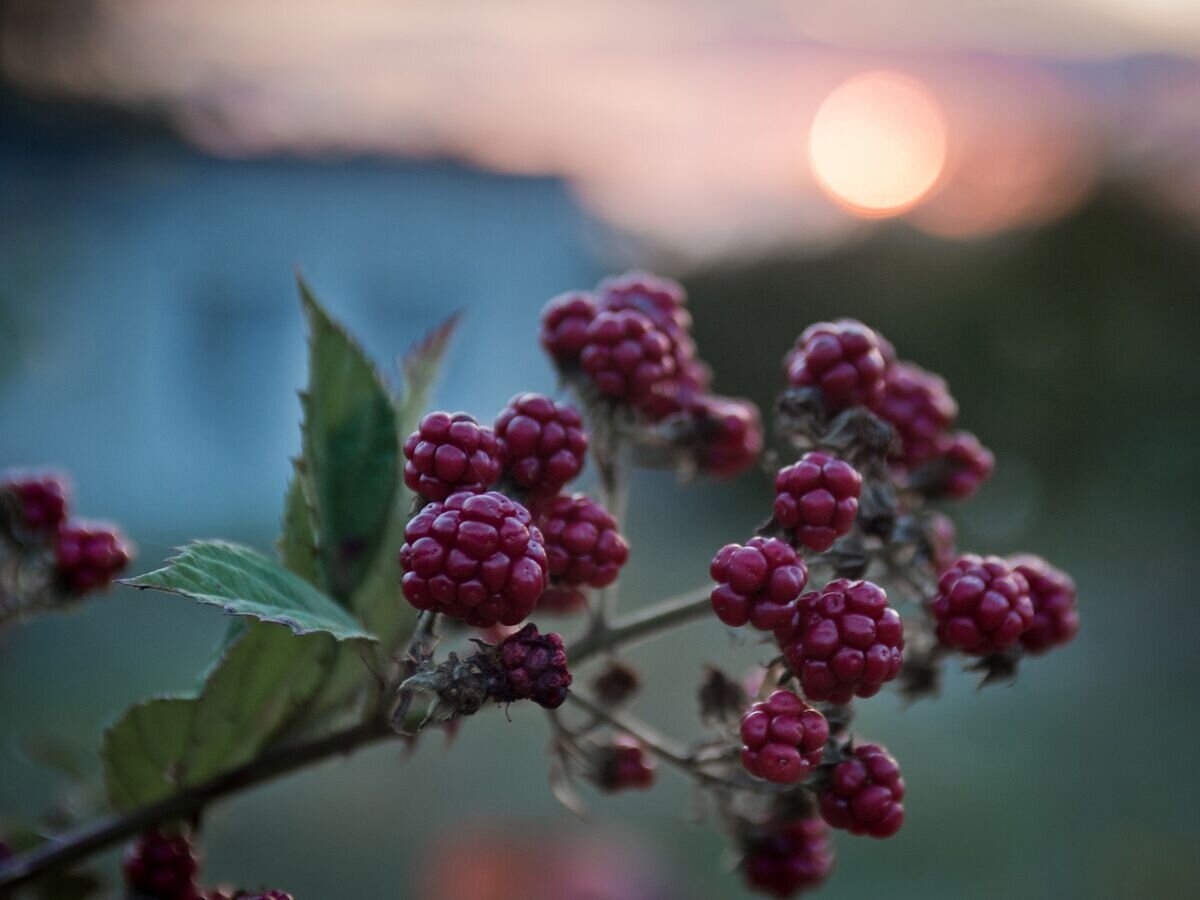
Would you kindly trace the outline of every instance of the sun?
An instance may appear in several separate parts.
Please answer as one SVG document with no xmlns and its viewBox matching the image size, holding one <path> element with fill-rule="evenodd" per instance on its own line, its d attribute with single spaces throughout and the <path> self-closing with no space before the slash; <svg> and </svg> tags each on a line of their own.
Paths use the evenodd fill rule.
<svg viewBox="0 0 1200 900">
<path fill-rule="evenodd" d="M 945 167 L 947 139 L 945 117 L 936 99 L 920 82 L 895 72 L 875 71 L 858 75 L 837 86 L 822 103 L 813 120 L 809 137 L 809 158 L 817 181 L 836 202 L 858 215 L 879 217 L 895 215 L 912 208 L 933 189 Z"/>
</svg>

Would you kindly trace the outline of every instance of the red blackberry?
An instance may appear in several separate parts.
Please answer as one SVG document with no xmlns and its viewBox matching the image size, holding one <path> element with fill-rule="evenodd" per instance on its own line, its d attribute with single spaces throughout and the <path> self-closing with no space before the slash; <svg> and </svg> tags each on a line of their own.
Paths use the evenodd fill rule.
<svg viewBox="0 0 1200 900">
<path fill-rule="evenodd" d="M 751 401 L 710 395 L 699 395 L 686 405 L 686 414 L 691 418 L 691 428 L 696 436 L 694 452 L 697 466 L 702 473 L 721 479 L 732 478 L 752 467 L 757 461 L 763 446 L 763 432 L 758 408 Z"/>
<path fill-rule="evenodd" d="M 829 734 L 829 726 L 824 716 L 791 691 L 777 690 L 767 700 L 753 704 L 741 719 L 740 734 L 743 742 L 742 763 L 749 773 L 772 782 L 790 784 L 803 780 L 821 761 L 825 744 Z"/>
<path fill-rule="evenodd" d="M 149 900 L 193 900 L 198 891 L 195 882 L 199 867 L 198 859 L 188 838 L 180 834 L 168 834 L 158 831 L 143 833 L 131 846 L 124 857 L 123 869 L 126 883 L 132 892 Z"/>
<path fill-rule="evenodd" d="M 587 328 L 597 313 L 594 297 L 590 293 L 577 291 L 562 294 L 550 300 L 542 311 L 540 341 L 543 347 L 559 367 L 568 367 L 577 364 L 586 339 Z"/>
<path fill-rule="evenodd" d="M 729 544 L 719 550 L 710 566 L 710 575 L 717 584 L 711 594 L 712 606 L 718 618 L 727 625 L 739 627 L 749 623 L 760 630 L 772 630 L 790 621 L 793 614 L 792 604 L 799 597 L 807 582 L 808 570 L 793 548 L 783 541 L 773 538 L 753 537 L 745 545 Z"/>
<path fill-rule="evenodd" d="M 1074 582 L 1068 574 L 1052 566 L 1043 559 L 1033 555 L 1021 555 L 1008 560 L 1015 571 L 1027 580 L 1034 611 L 1033 623 L 1021 636 L 1021 642 L 1026 651 L 1036 655 L 1071 641 L 1079 629 L 1080 619 L 1076 604 L 1076 591 Z"/>
<path fill-rule="evenodd" d="M 973 495 L 981 484 L 991 476 L 995 465 L 995 459 L 991 451 L 982 445 L 976 436 L 968 432 L 957 432 L 939 437 L 937 444 L 937 454 L 928 468 L 934 473 L 931 479 L 926 472 L 923 486 L 927 493 L 934 495 L 943 495 L 956 499 L 966 499 Z"/>
<path fill-rule="evenodd" d="M 829 701 L 840 704 L 848 703 L 853 696 L 865 698 L 877 694 L 882 684 L 895 678 L 901 669 L 904 640 L 901 618 L 888 603 L 885 591 L 871 582 L 840 579 L 831 582 L 821 590 L 802 595 L 792 606 L 790 621 L 775 630 L 788 665 L 799 680 L 805 696 L 812 701 Z"/>
<path fill-rule="evenodd" d="M 53 532 L 65 521 L 68 507 L 68 492 L 63 477 L 51 474 L 29 475 L 10 474 L 0 485 L 0 493 L 9 493 L 16 503 L 23 527 L 30 532 Z"/>
<path fill-rule="evenodd" d="M 898 832 L 904 821 L 903 802 L 905 787 L 897 761 L 880 745 L 864 744 L 853 748 L 852 758 L 838 764 L 833 768 L 826 791 L 821 794 L 819 801 L 821 815 L 830 826 L 858 835 L 886 838 Z"/>
<path fill-rule="evenodd" d="M 672 378 L 677 370 L 675 360 L 671 353 L 671 340 L 645 316 L 635 311 L 600 312 L 589 324 L 584 345 L 580 355 L 580 364 L 602 394 L 617 400 L 635 403 L 648 395 L 655 386 Z"/>
<path fill-rule="evenodd" d="M 875 408 L 875 412 L 894 427 L 900 439 L 900 448 L 895 458 L 904 465 L 912 467 L 926 463 L 938 455 L 937 439 L 956 420 L 958 407 L 942 378 L 911 363 L 901 362 L 888 367 L 885 373 L 882 394 Z"/>
<path fill-rule="evenodd" d="M 615 737 L 610 745 L 601 748 L 598 754 L 596 774 L 597 784 L 602 790 L 613 792 L 629 789 L 648 789 L 654 784 L 656 770 L 655 762 L 638 741 L 630 736 L 622 734 Z"/>
<path fill-rule="evenodd" d="M 796 541 L 817 552 L 828 550 L 838 538 L 850 532 L 857 515 L 862 484 L 862 476 L 849 464 L 824 453 L 814 451 L 807 453 L 797 462 L 780 470 L 775 481 L 774 516 L 779 525 L 793 532 Z"/>
<path fill-rule="evenodd" d="M 756 831 L 747 839 L 741 867 L 746 882 L 752 889 L 777 897 L 786 898 L 819 885 L 826 879 L 832 870 L 834 858 L 826 824 L 818 818 L 795 820 Z"/>
<path fill-rule="evenodd" d="M 548 709 L 558 708 L 564 701 L 572 682 L 562 638 L 556 633 L 539 634 L 534 623 L 528 623 L 519 631 L 504 639 L 497 647 L 499 671 L 489 689 L 489 697 L 502 702 L 529 699 Z"/>
<path fill-rule="evenodd" d="M 588 440 L 580 413 L 573 407 L 538 394 L 526 393 L 515 396 L 497 417 L 494 428 L 504 472 L 514 483 L 534 496 L 552 496 L 580 473 L 584 466 L 588 445 Z"/>
<path fill-rule="evenodd" d="M 133 556 L 133 549 L 116 527 L 110 524 L 85 522 L 71 520 L 61 527 L 55 540 L 55 559 L 59 576 L 66 590 L 75 594 L 82 594 L 105 588 L 127 565 Z"/>
<path fill-rule="evenodd" d="M 874 406 L 882 395 L 885 366 L 879 335 L 857 320 L 842 319 L 832 322 L 815 323 L 805 330 L 785 359 L 788 378 L 792 385 L 816 387 L 821 390 L 826 410 L 831 413 L 853 406 Z"/>
<path fill-rule="evenodd" d="M 614 582 L 630 554 L 628 544 L 619 532 L 616 520 L 599 504 L 583 494 L 556 496 L 537 507 L 537 523 L 544 537 L 549 566 L 550 586 L 542 600 L 566 611 L 583 603 L 582 586 L 601 588 Z"/>
<path fill-rule="evenodd" d="M 939 641 L 944 645 L 972 655 L 987 656 L 1014 646 L 1034 623 L 1034 607 L 1026 577 L 999 557 L 968 554 L 960 557 L 939 579 L 938 592 L 931 606 L 937 625 L 936 630 Z"/>
<path fill-rule="evenodd" d="M 491 429 L 478 424 L 475 418 L 466 413 L 433 412 L 424 417 L 416 430 L 406 440 L 403 449 L 406 461 L 403 477 L 408 488 L 427 500 L 442 501 L 452 493 L 462 491 L 477 493 L 485 491 L 498 480 L 500 473 L 499 447 Z"/>
<path fill-rule="evenodd" d="M 525 507 L 497 492 L 478 494 L 462 492 L 451 495 L 444 503 L 429 503 L 407 525 L 399 559 L 405 573 L 402 582 L 404 595 L 416 609 L 434 610 L 477 627 L 518 624 L 531 613 L 547 583 L 548 565 L 543 538 Z"/>
</svg>

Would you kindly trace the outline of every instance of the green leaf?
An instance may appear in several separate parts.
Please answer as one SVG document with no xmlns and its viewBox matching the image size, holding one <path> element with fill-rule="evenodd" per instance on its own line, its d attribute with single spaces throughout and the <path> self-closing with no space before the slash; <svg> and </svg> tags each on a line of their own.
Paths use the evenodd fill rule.
<svg viewBox="0 0 1200 900">
<path fill-rule="evenodd" d="M 223 541 L 198 541 L 189 545 L 164 568 L 120 582 L 133 587 L 179 594 L 203 603 L 218 606 L 230 614 L 286 625 L 299 635 L 323 631 L 339 640 L 375 640 L 346 610 L 298 576 L 248 547 Z"/>
<path fill-rule="evenodd" d="M 346 603 L 361 582 L 378 549 L 397 492 L 400 453 L 395 410 L 382 379 L 358 345 L 327 314 L 301 278 L 299 288 L 310 331 L 309 384 L 301 399 L 304 408 L 302 473 L 306 495 L 313 510 L 318 554 L 325 589 L 340 602 Z"/>
<path fill-rule="evenodd" d="M 417 613 L 400 595 L 397 555 L 412 506 L 412 495 L 401 482 L 389 519 L 386 536 L 361 588 L 354 596 L 352 605 L 369 629 L 380 637 L 382 650 L 388 651 L 411 631 Z M 398 362 L 405 379 L 397 416 L 401 439 L 415 429 L 426 408 L 445 353 L 459 321 L 459 315 L 455 314 L 436 326 L 411 348 Z"/>
<path fill-rule="evenodd" d="M 317 588 L 321 588 L 321 578 L 318 565 L 318 555 L 313 525 L 313 514 L 304 491 L 304 483 L 298 472 L 290 481 L 285 500 L 281 535 L 278 542 L 278 549 L 284 566 Z"/>
<path fill-rule="evenodd" d="M 179 763 L 188 747 L 197 703 L 194 698 L 175 697 L 154 699 L 131 707 L 104 735 L 101 756 L 104 763 L 106 787 L 111 802 L 117 811 L 123 811 L 160 800 L 174 793 L 179 785 Z"/>
<path fill-rule="evenodd" d="M 252 623 L 234 642 L 211 672 L 195 707 L 191 738 L 179 764 L 184 783 L 198 783 L 251 759 L 285 725 L 293 719 L 322 684 L 338 645 L 326 635 L 308 635 L 299 637 L 282 628 L 266 623 Z"/>
</svg>

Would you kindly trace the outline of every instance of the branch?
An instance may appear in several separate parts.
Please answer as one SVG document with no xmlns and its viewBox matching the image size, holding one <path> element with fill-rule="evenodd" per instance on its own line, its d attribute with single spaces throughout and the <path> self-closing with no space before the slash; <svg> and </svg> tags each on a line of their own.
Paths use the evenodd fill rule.
<svg viewBox="0 0 1200 900">
<path fill-rule="evenodd" d="M 245 765 L 151 805 L 126 813 L 112 816 L 53 839 L 25 854 L 11 859 L 0 868 L 0 893 L 25 883 L 51 869 L 64 868 L 114 844 L 168 821 L 186 818 L 218 799 L 335 756 L 348 754 L 371 743 L 395 736 L 385 721 L 370 721 L 313 741 L 270 751 Z"/>
<path fill-rule="evenodd" d="M 387 718 L 380 716 L 319 739 L 271 750 L 247 764 L 149 806 L 103 819 L 52 839 L 29 852 L 0 865 L 0 895 L 53 869 L 65 868 L 111 846 L 168 821 L 186 818 L 224 797 L 333 757 L 347 755 L 372 743 L 399 737 L 392 729 Z M 707 587 L 664 601 L 631 614 L 611 626 L 591 631 L 567 651 L 571 664 L 578 664 L 606 650 L 638 642 L 701 617 L 709 608 Z M 426 641 L 432 638 L 434 617 L 427 616 L 417 625 L 410 648 L 410 656 L 424 652 Z"/>
</svg>

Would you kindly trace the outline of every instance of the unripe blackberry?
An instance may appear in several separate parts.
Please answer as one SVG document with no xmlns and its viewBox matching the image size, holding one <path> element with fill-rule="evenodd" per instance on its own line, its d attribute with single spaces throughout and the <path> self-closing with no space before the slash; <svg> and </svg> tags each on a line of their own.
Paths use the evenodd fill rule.
<svg viewBox="0 0 1200 900">
<path fill-rule="evenodd" d="M 403 449 L 405 457 L 404 480 L 408 488 L 427 500 L 442 501 L 452 493 L 463 491 L 478 493 L 485 491 L 498 480 L 501 466 L 497 441 L 491 429 L 478 424 L 474 417 L 462 412 L 452 414 L 438 411 L 428 414 L 420 422 L 417 430 L 406 439 Z"/>
<path fill-rule="evenodd" d="M 799 680 L 805 696 L 811 701 L 828 701 L 844 705 L 854 696 L 865 698 L 877 694 L 882 684 L 895 678 L 900 673 L 904 643 L 903 627 L 900 616 L 888 603 L 885 591 L 871 582 L 837 579 L 821 590 L 802 595 L 793 605 L 791 621 L 775 630 L 786 660 Z"/>
<path fill-rule="evenodd" d="M 586 340 L 587 329 L 597 312 L 594 296 L 586 292 L 568 292 L 551 299 L 544 308 L 541 315 L 540 343 L 560 368 L 576 365 Z"/>
<path fill-rule="evenodd" d="M 571 608 L 584 599 L 580 587 L 602 588 L 614 582 L 630 554 L 628 544 L 619 532 L 616 520 L 600 504 L 583 494 L 555 496 L 537 507 L 537 523 L 544 537 L 551 582 L 547 593 L 568 595 L 563 597 L 553 596 L 549 602 L 557 606 Z M 579 600 L 571 600 L 572 593 Z"/>
<path fill-rule="evenodd" d="M 712 606 L 718 618 L 727 625 L 738 628 L 749 623 L 760 630 L 772 630 L 791 621 L 793 613 L 792 605 L 807 585 L 808 572 L 804 562 L 786 542 L 773 538 L 753 537 L 745 545 L 729 544 L 720 549 L 710 565 L 710 575 L 717 584 L 711 594 Z"/>
<path fill-rule="evenodd" d="M 834 858 L 826 824 L 818 818 L 795 820 L 758 831 L 747 839 L 741 867 L 745 880 L 752 889 L 780 898 L 786 898 L 821 884 L 832 871 Z"/>
<path fill-rule="evenodd" d="M 944 379 L 911 363 L 901 362 L 889 366 L 884 375 L 882 394 L 873 411 L 894 427 L 900 439 L 900 448 L 895 458 L 905 466 L 912 467 L 926 463 L 938 455 L 937 438 L 953 424 L 958 412 L 957 404 L 950 394 Z"/>
<path fill-rule="evenodd" d="M 775 481 L 776 496 L 773 509 L 775 520 L 783 527 L 793 532 L 796 541 L 817 552 L 828 550 L 838 538 L 850 532 L 857 515 L 862 484 L 862 476 L 848 463 L 821 452 L 814 451 L 805 454 L 799 461 L 779 471 Z"/>
<path fill-rule="evenodd" d="M 824 747 L 829 735 L 829 726 L 824 716 L 794 693 L 786 690 L 777 690 L 767 700 L 753 704 L 741 719 L 742 761 L 748 773 L 775 783 L 792 784 L 802 780 L 821 763 Z"/>
<path fill-rule="evenodd" d="M 968 432 L 962 431 L 942 436 L 937 440 L 937 454 L 931 465 L 937 475 L 926 489 L 929 494 L 943 495 L 956 499 L 966 499 L 973 495 L 981 484 L 991 476 L 995 465 L 995 459 L 991 451 L 982 445 L 976 436 Z"/>
<path fill-rule="evenodd" d="M 708 365 L 696 358 L 681 360 L 676 358 L 676 372 L 672 377 L 656 384 L 647 395 L 637 400 L 636 409 L 642 416 L 652 422 L 659 422 L 668 417 L 683 412 L 692 404 L 706 395 L 711 387 L 712 375 Z"/>
<path fill-rule="evenodd" d="M 565 701 L 572 680 L 562 639 L 557 633 L 539 634 L 534 623 L 528 623 L 521 630 L 506 638 L 496 647 L 500 671 L 488 691 L 491 697 L 502 702 L 529 699 L 548 709 L 555 709 Z"/>
<path fill-rule="evenodd" d="M 986 656 L 1014 646 L 1034 622 L 1034 608 L 1027 579 L 999 557 L 968 554 L 959 558 L 939 579 L 938 590 L 931 607 L 936 623 L 937 637 L 943 645 L 973 655 Z"/>
<path fill-rule="evenodd" d="M 1079 629 L 1080 619 L 1076 604 L 1076 589 L 1072 578 L 1066 573 L 1052 566 L 1042 558 L 1032 555 L 1020 555 L 1009 560 L 1015 571 L 1026 579 L 1034 611 L 1033 623 L 1021 636 L 1021 642 L 1027 652 L 1041 654 L 1054 647 L 1069 643 Z"/>
<path fill-rule="evenodd" d="M 536 497 L 553 495 L 577 476 L 584 467 L 588 446 L 588 441 L 581 414 L 573 407 L 536 393 L 524 393 L 513 398 L 495 420 L 495 432 L 503 471 L 514 483 Z"/>
<path fill-rule="evenodd" d="M 615 792 L 627 789 L 648 789 L 654 784 L 656 770 L 655 762 L 638 741 L 630 736 L 622 734 L 615 737 L 610 745 L 601 748 L 597 754 L 596 773 L 597 786 L 606 791 Z"/>
<path fill-rule="evenodd" d="M 133 555 L 133 549 L 116 527 L 110 524 L 85 522 L 71 520 L 60 528 L 55 541 L 55 558 L 57 571 L 65 589 L 70 593 L 82 594 L 104 588 L 126 567 Z"/>
<path fill-rule="evenodd" d="M 805 329 L 784 361 L 790 383 L 797 386 L 810 386 L 821 389 L 826 411 L 833 413 L 852 406 L 874 406 L 882 395 L 885 364 L 878 335 L 869 327 L 853 319 L 841 319 L 836 321 L 816 323 Z"/>
<path fill-rule="evenodd" d="M 853 748 L 852 758 L 837 764 L 830 775 L 827 790 L 820 795 L 819 804 L 822 817 L 831 826 L 858 835 L 886 838 L 898 832 L 904 821 L 903 802 L 905 787 L 897 761 L 881 745 L 864 744 Z"/>
<path fill-rule="evenodd" d="M 68 491 L 61 477 L 51 474 L 35 474 L 31 475 L 10 475 L 0 485 L 0 493 L 9 493 L 16 503 L 22 526 L 30 532 L 53 532 L 65 521 L 68 507 Z"/>
<path fill-rule="evenodd" d="M 168 834 L 158 831 L 143 833 L 131 846 L 124 857 L 123 868 L 126 883 L 132 893 L 150 900 L 192 900 L 198 891 L 195 882 L 199 866 L 197 857 L 188 838 L 180 834 Z"/>
<path fill-rule="evenodd" d="M 721 479 L 732 478 L 752 467 L 757 461 L 763 446 L 763 431 L 758 408 L 751 401 L 710 395 L 699 395 L 687 404 L 687 415 L 691 418 L 696 437 L 695 457 L 698 469 L 705 474 Z"/>
<path fill-rule="evenodd" d="M 585 342 L 580 355 L 580 365 L 603 394 L 614 399 L 634 403 L 647 396 L 655 386 L 672 378 L 676 370 L 670 339 L 645 316 L 635 311 L 600 312 L 588 326 Z"/>
<path fill-rule="evenodd" d="M 429 503 L 407 525 L 399 557 L 404 573 L 402 584 L 405 597 L 415 608 L 442 613 L 476 627 L 518 624 L 530 614 L 547 584 L 548 566 L 543 538 L 524 506 L 496 492 L 477 494 L 462 492 L 451 495 L 444 503 Z"/>
</svg>

